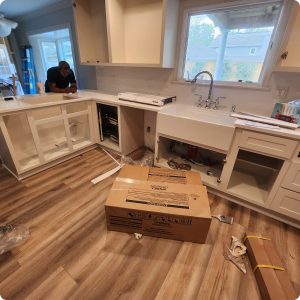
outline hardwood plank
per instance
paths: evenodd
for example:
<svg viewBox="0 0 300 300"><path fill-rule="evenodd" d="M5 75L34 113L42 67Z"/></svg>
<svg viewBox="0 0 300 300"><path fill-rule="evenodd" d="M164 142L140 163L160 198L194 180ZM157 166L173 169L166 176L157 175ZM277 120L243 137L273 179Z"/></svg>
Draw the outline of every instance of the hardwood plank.
<svg viewBox="0 0 300 300"><path fill-rule="evenodd" d="M88 152L19 182L8 173L4 168L0 166L0 222L10 221L16 224L26 224L30 231L30 238L26 243L0 256L0 295L5 299L73 299L202 299L204 295L208 299L259 299L259 294L253 272L247 264L247 274L243 275L234 265L223 257L224 246L229 244L232 235L241 236L246 229L265 235L271 236L287 268L290 277L297 291L300 292L300 274L298 266L300 265L300 230L294 228L213 195L209 195L210 206L213 214L222 214L235 217L233 225L224 224L213 218L206 243L202 245L144 236L141 240L135 240L132 234L107 231L105 218L104 203L113 181L114 176L94 185L89 180L116 165L101 149L94 149Z"/></svg>
<svg viewBox="0 0 300 300"><path fill-rule="evenodd" d="M51 299L55 299L57 300L62 299L66 299L66 297L77 285L76 283L62 267L59 267L56 271L49 275L49 277L38 287L24 299L44 299L42 300Z"/></svg>

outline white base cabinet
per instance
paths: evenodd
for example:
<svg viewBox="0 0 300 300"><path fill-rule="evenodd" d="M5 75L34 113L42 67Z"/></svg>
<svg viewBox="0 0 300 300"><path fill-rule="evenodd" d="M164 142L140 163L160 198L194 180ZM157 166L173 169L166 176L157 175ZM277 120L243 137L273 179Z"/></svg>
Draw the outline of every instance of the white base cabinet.
<svg viewBox="0 0 300 300"><path fill-rule="evenodd" d="M98 142L100 145L117 152L123 155L127 155L140 147L144 146L144 110L130 107L101 103L97 103L99 134Z"/></svg>
<svg viewBox="0 0 300 300"><path fill-rule="evenodd" d="M93 120L93 107L94 103L91 101L87 101L61 105L57 105L43 108L39 108L2 116L0 120L1 133L0 138L0 156L5 167L19 179L29 176L35 172L35 169L54 161L57 159L61 159L77 151L92 145L96 142Z"/></svg>
<svg viewBox="0 0 300 300"><path fill-rule="evenodd" d="M296 192L288 190L280 187L272 203L271 208L275 211L282 214L286 215L297 220L300 220L300 194Z"/></svg>
<svg viewBox="0 0 300 300"><path fill-rule="evenodd" d="M277 212L278 212L287 216L295 219L300 220L300 145L297 149L288 169L286 172L274 199L271 204L270 208Z"/></svg>
<svg viewBox="0 0 300 300"><path fill-rule="evenodd" d="M230 148L226 154L223 149L212 151L192 141L183 140L179 139L180 132L174 137L160 133L161 129L158 122L155 162L157 166L169 167L171 159L179 163L186 163L190 165L192 170L200 172L203 183L208 187L210 191L225 198L241 204L286 222L300 228L300 148L294 156L298 141L269 134L260 133L250 130L236 128L234 137Z"/></svg>

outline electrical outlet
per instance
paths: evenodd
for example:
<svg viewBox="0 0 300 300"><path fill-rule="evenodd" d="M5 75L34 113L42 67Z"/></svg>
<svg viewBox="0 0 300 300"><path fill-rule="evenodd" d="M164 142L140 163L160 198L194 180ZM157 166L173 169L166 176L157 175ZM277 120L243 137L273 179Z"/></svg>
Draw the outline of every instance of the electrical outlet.
<svg viewBox="0 0 300 300"><path fill-rule="evenodd" d="M285 100L287 97L289 90L289 88L287 87L278 87L276 90L276 99Z"/></svg>

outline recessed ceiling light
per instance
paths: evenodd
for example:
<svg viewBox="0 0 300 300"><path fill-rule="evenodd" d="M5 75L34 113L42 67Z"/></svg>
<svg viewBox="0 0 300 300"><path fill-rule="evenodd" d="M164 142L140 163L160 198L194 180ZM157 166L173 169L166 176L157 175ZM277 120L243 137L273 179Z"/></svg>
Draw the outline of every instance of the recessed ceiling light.
<svg viewBox="0 0 300 300"><path fill-rule="evenodd" d="M0 0L0 6L4 1L6 0Z"/></svg>

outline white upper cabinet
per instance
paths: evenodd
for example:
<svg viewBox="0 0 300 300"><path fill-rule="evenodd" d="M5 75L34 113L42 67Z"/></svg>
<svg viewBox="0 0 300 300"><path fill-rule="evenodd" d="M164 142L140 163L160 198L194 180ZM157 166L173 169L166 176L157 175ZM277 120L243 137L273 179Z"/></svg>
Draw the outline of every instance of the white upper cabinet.
<svg viewBox="0 0 300 300"><path fill-rule="evenodd" d="M300 7L298 4L293 10L290 20L289 24L286 31L286 39L284 43L285 45L282 50L281 57L276 70L281 71L291 71L300 72L300 55L299 57L300 49L300 37L299 33L300 29Z"/></svg>
<svg viewBox="0 0 300 300"><path fill-rule="evenodd" d="M108 49L107 32L106 21L105 4L105 0L75 0L73 3L73 8L74 16L76 27L79 50L80 62L83 64L93 64L108 63L109 61Z"/></svg>
<svg viewBox="0 0 300 300"><path fill-rule="evenodd" d="M76 24L80 57L81 63L140 66L161 67L170 68L174 67L177 32L177 27L179 0L105 0L76 0L74 3L74 15L76 20Z"/></svg>

